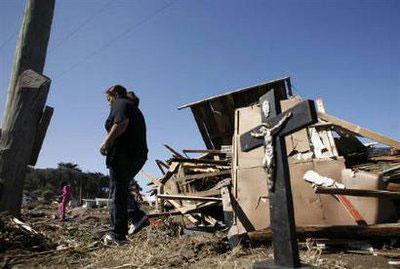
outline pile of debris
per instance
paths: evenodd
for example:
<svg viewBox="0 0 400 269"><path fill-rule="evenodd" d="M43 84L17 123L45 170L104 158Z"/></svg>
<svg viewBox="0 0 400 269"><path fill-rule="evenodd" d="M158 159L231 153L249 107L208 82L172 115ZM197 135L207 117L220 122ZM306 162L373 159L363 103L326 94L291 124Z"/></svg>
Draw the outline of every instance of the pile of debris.
<svg viewBox="0 0 400 269"><path fill-rule="evenodd" d="M185 150L181 153L167 145L167 149L172 152L172 158L166 161L157 160L156 163L163 174L159 179L146 174L152 187L151 194L156 196L158 211L149 216L176 214L184 216L197 226L214 225L222 221L224 225L231 227L228 237L252 237L253 232L264 232L263 238L268 238L269 218L269 204L266 172L263 166L262 161L265 155L263 147L243 151L241 137L261 124L261 114L260 97L273 91L277 99L275 104L282 112L289 111L304 100L299 96L292 93L290 77L265 82L205 99L185 105L178 109L190 108L207 149L203 150ZM362 233L374 236L385 229L391 231L385 235L399 236L400 228L396 223L399 218L399 207L393 202L400 198L400 167L400 142L394 139L333 116L326 113L323 101L317 98L316 103L318 122L285 137L296 223L300 229L304 230L307 238L328 232L333 234L344 229L351 231L349 236L360 234L359 229L368 231ZM189 157L194 153L202 154L197 157Z"/></svg>
<svg viewBox="0 0 400 269"><path fill-rule="evenodd" d="M0 216L0 254L6 251L11 252L15 250L20 254L22 250L27 251L35 251L33 252L45 251L54 248L55 244L50 241L42 234L33 229L31 226L14 217L2 214Z"/></svg>
<svg viewBox="0 0 400 269"><path fill-rule="evenodd" d="M151 214L149 216L172 215L182 214L192 223L199 226L214 226L217 224L222 224L223 219L222 202L221 194L231 183L231 164L232 158L231 151L231 147L225 147L220 150L183 150L183 155L169 146L164 146L172 153L172 157L168 161L155 160L162 174L161 178L155 178L143 172L144 175L151 181L148 185L152 186L151 195L157 195L156 206L159 212ZM196 157L192 157L188 154L197 154L201 155Z"/></svg>
<svg viewBox="0 0 400 269"><path fill-rule="evenodd" d="M11 237L12 229L17 229L17 234L21 232L25 234L25 229L16 224L11 223L11 218L2 219L1 237L6 232L12 240L8 241L16 245L9 244L4 252L0 252L0 268L128 268L134 267L148 268L246 268L256 260L269 259L273 258L273 251L271 247L247 247L239 246L230 251L225 232L209 233L182 234L182 227L179 222L179 217L160 217L153 220L152 225L146 227L136 234L129 236L129 243L118 246L104 246L99 242L101 237L105 234L109 224L109 216L106 209L98 208L93 209L75 208L69 213L69 221L61 223L57 220L51 219L56 208L44 205L40 210L23 208L24 224L46 237L41 239L54 245L41 251L33 247L31 231L26 230L29 237L25 237L23 245L20 237ZM370 251L355 250L340 248L339 253L330 247L327 252L320 242L309 241L300 245L300 257L303 262L322 268L389 268L388 260L400 257L399 249L390 248ZM367 245L363 244L358 247L364 249ZM2 248L5 241L0 241ZM360 254L365 255L360 260ZM32 249L27 249L30 244Z"/></svg>

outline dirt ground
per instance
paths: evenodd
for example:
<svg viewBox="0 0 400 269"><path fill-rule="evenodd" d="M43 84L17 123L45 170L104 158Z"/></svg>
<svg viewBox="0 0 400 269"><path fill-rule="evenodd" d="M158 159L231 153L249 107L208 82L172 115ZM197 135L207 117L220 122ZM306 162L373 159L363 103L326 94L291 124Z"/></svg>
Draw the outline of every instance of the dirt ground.
<svg viewBox="0 0 400 269"><path fill-rule="evenodd" d="M105 246L101 243L101 239L107 231L108 223L108 211L104 209L90 209L78 208L71 210L69 222L61 223L52 217L57 208L43 207L33 209L24 209L22 221L34 229L32 233L11 222L9 217L1 215L0 224L0 265L4 268L171 268L249 268L253 262L273 258L273 252L270 246L245 247L243 246L230 249L224 231L213 234L206 233L187 235L182 235L182 226L170 218L158 219L135 235L129 237L129 242L120 246ZM394 261L393 257L400 253L399 249L390 248L373 249L380 255L348 253L347 248L323 249L315 241L311 240L306 243L300 243L300 253L302 261L320 268L395 268L387 262Z"/></svg>

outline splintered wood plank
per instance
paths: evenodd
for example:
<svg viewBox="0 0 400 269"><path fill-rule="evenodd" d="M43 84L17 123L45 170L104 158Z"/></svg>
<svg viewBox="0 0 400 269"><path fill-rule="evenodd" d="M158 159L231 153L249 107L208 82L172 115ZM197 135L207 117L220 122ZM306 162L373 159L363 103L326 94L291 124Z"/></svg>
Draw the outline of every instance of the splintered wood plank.
<svg viewBox="0 0 400 269"><path fill-rule="evenodd" d="M191 196L198 196L202 197L211 196L216 196L220 195L220 190L216 189L215 190L211 190L195 192L190 193Z"/></svg>
<svg viewBox="0 0 400 269"><path fill-rule="evenodd" d="M220 189L221 193L223 209L224 217L224 222L229 228L233 223L234 214L231 200L231 196L229 188L227 186Z"/></svg>
<svg viewBox="0 0 400 269"><path fill-rule="evenodd" d="M366 226L368 225L364 218L361 214L357 209L347 197L343 195L334 195L342 205L348 213L355 221L358 225L362 226Z"/></svg>
<svg viewBox="0 0 400 269"><path fill-rule="evenodd" d="M161 183L163 184L167 182L174 174L179 166L179 163L173 161L170 165L169 169L166 173L160 180Z"/></svg>
<svg viewBox="0 0 400 269"><path fill-rule="evenodd" d="M205 164L225 164L229 162L228 160L215 160L201 159L183 158L172 158L171 160L172 162L187 163Z"/></svg>
<svg viewBox="0 0 400 269"><path fill-rule="evenodd" d="M160 170L163 175L167 172L164 171L164 168L169 169L169 166L161 161L162 160L155 160L156 164Z"/></svg>
<svg viewBox="0 0 400 269"><path fill-rule="evenodd" d="M334 139L332 132L332 131L325 129L320 129L319 132L323 141L326 146L327 144L333 156L339 156ZM326 113L326 111L324 103L322 99L321 98L317 98L316 101L317 111L321 113Z"/></svg>
<svg viewBox="0 0 400 269"><path fill-rule="evenodd" d="M391 223L389 224L378 224L366 226L350 225L317 226L310 225L308 226L296 226L296 233L299 239L310 238L345 239L362 239L371 238L375 239L400 237L400 223ZM261 241L270 241L272 238L272 232L269 228L257 231L251 232L247 234L250 240Z"/></svg>
<svg viewBox="0 0 400 269"><path fill-rule="evenodd" d="M158 204L161 210L164 208L163 201L165 201L172 205L173 206L190 221L195 224L198 224L199 221L193 216L189 214L188 213L189 210L194 208L190 207L192 208L183 207L179 202L169 199L158 199L158 197L157 196L156 201L162 201ZM168 195L169 193L168 191L163 188L163 186L160 186L158 192L157 190L157 194L159 194L163 193Z"/></svg>
<svg viewBox="0 0 400 269"><path fill-rule="evenodd" d="M318 117L323 120L331 123L340 128L342 128L348 131L357 135L365 137L386 145L388 145L396 149L400 149L400 142L394 139L389 137L359 126L331 115L322 113L318 113Z"/></svg>
<svg viewBox="0 0 400 269"><path fill-rule="evenodd" d="M170 146L166 144L164 144L164 147L168 149L175 157L183 158L185 157L173 148Z"/></svg>
<svg viewBox="0 0 400 269"><path fill-rule="evenodd" d="M183 152L186 153L206 153L219 154L223 154L224 152L220 150L216 150L202 149L184 149Z"/></svg>
<svg viewBox="0 0 400 269"><path fill-rule="evenodd" d="M195 179L199 179L211 177L226 176L231 174L231 172L230 170L226 170L226 171L215 172L211 173L203 173L199 174L189 175L179 178L175 179L178 181L186 181Z"/></svg>
<svg viewBox="0 0 400 269"><path fill-rule="evenodd" d="M394 199L399 199L400 197L400 192L390 191L371 190L351 189L347 189L328 188L318 187L315 189L315 193L322 194L346 195L348 196L369 197L378 197Z"/></svg>
<svg viewBox="0 0 400 269"><path fill-rule="evenodd" d="M186 213L189 211L185 209L187 208L182 208L182 206L177 202L173 200L165 200L168 202L176 208L182 214L190 221L195 224L197 224L199 221L194 217Z"/></svg>
<svg viewBox="0 0 400 269"><path fill-rule="evenodd" d="M149 180L155 185L159 187L159 186L163 185L162 184L156 177L152 176L144 171L142 170L141 172L143 176L147 178Z"/></svg>
<svg viewBox="0 0 400 269"><path fill-rule="evenodd" d="M200 212L205 208L216 205L218 203L216 202L208 202L197 206L193 205L189 207L181 207L179 211L178 209L168 211L166 212L152 212L147 214L149 218L159 217L161 216L178 215L189 216L191 217L189 214ZM198 222L197 219L196 222ZM184 212L186 213L181 213ZM194 217L193 220L195 219Z"/></svg>
<svg viewBox="0 0 400 269"><path fill-rule="evenodd" d="M222 201L222 199L221 198L213 197L196 196L182 195L174 195L160 194L156 196L158 197L158 198L170 200L180 200L199 201Z"/></svg>

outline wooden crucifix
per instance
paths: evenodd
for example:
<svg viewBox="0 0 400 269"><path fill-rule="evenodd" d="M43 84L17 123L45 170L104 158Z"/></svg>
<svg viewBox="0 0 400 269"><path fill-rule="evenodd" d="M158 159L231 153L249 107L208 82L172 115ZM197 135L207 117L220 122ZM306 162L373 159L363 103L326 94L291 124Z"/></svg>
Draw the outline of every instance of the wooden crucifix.
<svg viewBox="0 0 400 269"><path fill-rule="evenodd" d="M260 98L260 103L262 120L262 124L246 133L240 137L241 148L244 153L260 146L264 146L265 150L265 155L263 161L263 165L267 173L269 190L270 212L270 226L272 231L272 235L274 251L274 263L262 262L254 264L254 268L297 268L302 266L300 262L296 235L294 213L291 189L289 168L287 158L285 139L286 136L317 122L317 117L314 102L310 100L304 101L288 110L283 113L281 111L280 101L287 98L284 91L272 89Z"/></svg>

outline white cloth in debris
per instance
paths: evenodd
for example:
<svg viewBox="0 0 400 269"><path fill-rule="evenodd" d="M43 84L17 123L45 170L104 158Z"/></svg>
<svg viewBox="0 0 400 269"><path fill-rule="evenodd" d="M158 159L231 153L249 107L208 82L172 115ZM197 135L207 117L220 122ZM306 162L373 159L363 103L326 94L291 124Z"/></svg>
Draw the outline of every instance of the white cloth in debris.
<svg viewBox="0 0 400 269"><path fill-rule="evenodd" d="M337 188L344 189L345 187L345 185L337 182L334 180L328 177L326 177L319 175L317 172L310 170L303 175L304 180L313 184L313 186L320 186L324 187Z"/></svg>

